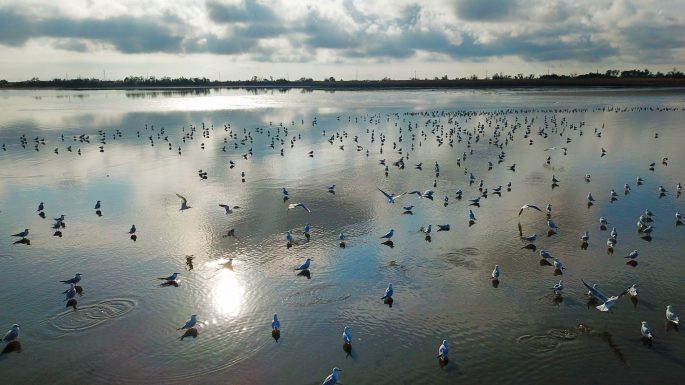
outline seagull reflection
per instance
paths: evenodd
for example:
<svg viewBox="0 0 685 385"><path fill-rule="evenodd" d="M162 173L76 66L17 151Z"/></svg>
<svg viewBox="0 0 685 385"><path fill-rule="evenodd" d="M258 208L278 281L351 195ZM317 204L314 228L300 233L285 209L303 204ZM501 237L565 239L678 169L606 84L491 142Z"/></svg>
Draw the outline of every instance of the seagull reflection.
<svg viewBox="0 0 685 385"><path fill-rule="evenodd" d="M197 329L194 327L190 327L192 328L187 329L184 333L180 338L180 340L183 340L184 338L189 337L196 338L198 335L199 334Z"/></svg>

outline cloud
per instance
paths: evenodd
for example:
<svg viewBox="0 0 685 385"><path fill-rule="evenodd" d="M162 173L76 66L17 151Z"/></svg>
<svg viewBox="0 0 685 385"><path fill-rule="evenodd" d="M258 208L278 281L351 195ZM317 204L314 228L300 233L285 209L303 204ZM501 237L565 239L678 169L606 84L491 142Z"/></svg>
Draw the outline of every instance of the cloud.
<svg viewBox="0 0 685 385"><path fill-rule="evenodd" d="M110 12L106 12L107 2L76 9L46 1L41 7L38 0L30 7L11 0L0 7L0 45L23 48L32 40L40 39L56 49L77 52L105 50L122 54L214 54L261 62L288 62L335 63L403 61L429 57L436 57L465 62L515 56L525 62L573 61L580 63L592 63L619 58L625 61L661 58L684 62L685 38L673 32L685 29L685 14L679 13L679 0L664 0L657 3L634 0L579 0L573 3L563 0L440 0L421 2L411 0L381 1L338 0L308 4L292 0L245 0L229 3L222 0L185 0L181 3L152 0L149 7L131 6L131 14L126 13L126 4L114 1Z"/></svg>
<svg viewBox="0 0 685 385"><path fill-rule="evenodd" d="M455 4L456 11L460 19L470 21L482 21L486 22L493 21L497 21L509 18L518 8L518 0L491 0L487 1L479 0L458 0Z"/></svg>

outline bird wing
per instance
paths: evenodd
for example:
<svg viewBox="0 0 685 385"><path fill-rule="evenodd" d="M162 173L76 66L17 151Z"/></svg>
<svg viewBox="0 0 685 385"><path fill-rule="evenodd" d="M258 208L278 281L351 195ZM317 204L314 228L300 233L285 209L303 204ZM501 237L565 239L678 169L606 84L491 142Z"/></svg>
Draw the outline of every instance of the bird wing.
<svg viewBox="0 0 685 385"><path fill-rule="evenodd" d="M181 199L183 203L187 203L187 199L183 196L177 193L176 192L176 196Z"/></svg>
<svg viewBox="0 0 685 385"><path fill-rule="evenodd" d="M385 196L390 200L394 199L393 198L391 195L377 187L378 190Z"/></svg>
<svg viewBox="0 0 685 385"><path fill-rule="evenodd" d="M528 208L531 208L539 211L542 212L542 210L538 207L534 205L527 205Z"/></svg>
<svg viewBox="0 0 685 385"><path fill-rule="evenodd" d="M220 207L226 208L230 208L230 206L225 204L219 204Z"/></svg>
<svg viewBox="0 0 685 385"><path fill-rule="evenodd" d="M519 212L518 215L519 217L522 213L525 207L524 205L523 208L522 206ZM520 227L520 224L519 225Z"/></svg>
<svg viewBox="0 0 685 385"><path fill-rule="evenodd" d="M583 283L589 290L595 298L596 298L604 303L606 303L608 299L607 298L604 294L597 289L589 285L583 280L581 279Z"/></svg>

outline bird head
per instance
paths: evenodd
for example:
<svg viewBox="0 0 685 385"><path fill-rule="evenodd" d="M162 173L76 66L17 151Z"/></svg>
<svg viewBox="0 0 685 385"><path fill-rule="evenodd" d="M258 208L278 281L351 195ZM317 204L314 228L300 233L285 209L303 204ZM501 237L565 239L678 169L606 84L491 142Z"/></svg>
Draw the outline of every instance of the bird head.
<svg viewBox="0 0 685 385"><path fill-rule="evenodd" d="M447 340L443 340L442 342L442 346L443 345L446 347L448 347L448 343Z"/></svg>
<svg viewBox="0 0 685 385"><path fill-rule="evenodd" d="M18 324L13 324L12 327L12 329L16 329L15 330L19 328L21 326ZM670 305L669 306L670 308Z"/></svg>
<svg viewBox="0 0 685 385"><path fill-rule="evenodd" d="M278 320L277 314L274 314L273 320L276 321Z"/></svg>
<svg viewBox="0 0 685 385"><path fill-rule="evenodd" d="M341 371L342 370L336 367L333 368L333 373L336 373Z"/></svg>
<svg viewBox="0 0 685 385"><path fill-rule="evenodd" d="M197 317L197 315L193 314L192 316L191 314L191 319L196 319Z"/></svg>

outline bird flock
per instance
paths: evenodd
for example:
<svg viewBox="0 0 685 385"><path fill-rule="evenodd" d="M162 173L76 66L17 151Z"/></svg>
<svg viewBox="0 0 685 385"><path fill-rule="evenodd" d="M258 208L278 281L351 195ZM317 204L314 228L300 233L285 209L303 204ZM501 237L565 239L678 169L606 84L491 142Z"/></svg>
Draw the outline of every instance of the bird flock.
<svg viewBox="0 0 685 385"><path fill-rule="evenodd" d="M449 112L444 111L395 113L384 116L379 113L347 118L348 123L366 126L366 137L362 138L343 129L330 133L320 129L322 136L332 145L337 142L339 151L346 151L346 145L367 157L373 155L396 154L396 161L385 157L377 160L388 186L394 169L403 170L414 152L430 141L439 147L447 144L457 154L446 166L435 159L432 167L435 177L432 188L395 191L383 186L375 186L380 194L372 198L384 201L392 215L412 215L419 202L434 201L437 196L444 208L459 201L464 212L462 219L453 214L454 220L467 225L462 232L477 224L479 219L493 214L480 208L486 206L488 197L501 196L512 190L512 182L504 180L488 181L488 175L477 176L469 167L476 157L476 144L482 141L491 157L487 162L487 171L500 167L513 175L518 171L516 163L507 163L507 146L516 141L523 141L532 146L536 141L551 142L554 137L565 145L545 148L539 155L546 165L563 163L563 158L574 149L575 141L582 135L594 135L599 141L605 128L587 128L584 122L573 123L565 117L559 119L558 114L588 112L584 110L548 110L467 111ZM290 128L285 123L241 131L225 123L223 145L214 151L228 152L241 149L241 161L228 161L226 169L230 170L253 158L253 135L266 135L269 148L284 157L289 146L292 151L302 134L290 135L297 125L293 120ZM547 238L552 245L556 234L563 231L575 231L573 225L556 221L551 202L523 203L521 207L497 215L519 220L518 233L524 248L537 251L538 233L526 235L519 219L524 216L540 217L547 227ZM539 284L559 301L568 286L584 287L598 311L609 312L624 295L637 301L638 283L626 282L626 288L613 295L604 294L597 283L559 281ZM610 204L619 199L629 199L634 188L652 188L657 198L672 194L678 199L682 192L681 182L675 185L672 192L662 185L652 187L644 186L645 180L638 175L632 184L626 181L621 198L613 188L609 192L591 191L587 192L587 209L599 204L604 196ZM182 128L180 140L164 129L146 125L148 143L153 147L160 142L167 142L169 151L176 149L180 157L185 147L194 142L198 127ZM443 190L438 182L441 168L462 168L464 188L454 191ZM655 228L656 216L649 208L636 215L636 235L650 242ZM317 208L301 201L291 203L289 190L285 186L274 190L273 197L280 196L287 205L284 214L299 212L307 216ZM565 264L547 249L539 249L540 265L554 266L554 276L562 276L567 268L573 269L575 261ZM81 273L76 273L73 278L61 281L70 287L64 292L66 305L77 311L76 295L82 295ZM599 234L611 227L606 244L611 255L618 246L618 229L612 225L611 218L599 216ZM590 171L578 180L566 180L551 172L549 178L552 192L563 183L576 184L582 181L591 188L592 177ZM197 337L198 316L193 314L176 330L184 333L180 338ZM429 242L435 225L436 232L449 232L454 224L431 224L422 225L417 231ZM104 152L108 141L122 138L123 132L117 129L112 135L101 129L98 133L97 152ZM437 346L437 357L442 368L448 364L448 339L443 339ZM302 263L294 267L298 276L311 277L313 258L307 256ZM376 236L382 244L391 248L398 234L393 227ZM391 144L382 128L372 128L384 120L394 123L394 133L399 136ZM344 325L342 334L343 348L349 355L352 348L352 326ZM2 339L8 343L6 350L19 339L20 325L15 323ZM395 292L392 282L388 283L384 295L374 297L392 308ZM679 319L674 306L663 302L667 322L678 327ZM506 274L497 263L490 274L493 287L497 288ZM64 213L53 222L54 236L62 237L66 227ZM271 325L272 336L277 342L283 329L277 314L273 314ZM71 138L80 146L76 153L82 157L81 147L87 150L91 135L81 134ZM640 335L651 344L655 335L646 320L640 324ZM584 251L595 234L586 228L577 232ZM14 244L30 245L29 228L11 235L17 239ZM162 286L178 286L178 272L159 278ZM202 142L199 148L204 149L215 126L201 125ZM628 266L637 267L639 251L633 250L624 254ZM335 366L323 385L333 385L339 380L341 369ZM176 193L180 200L179 215L192 208L186 196ZM300 240L288 229L285 233L286 247L290 248ZM339 245L343 249L353 240L341 231L336 238ZM219 202L227 216L242 207ZM50 141L43 138L35 138L34 148L37 152ZM312 225L305 222L302 232L308 242L311 238ZM137 227L133 223L127 233L134 242L138 239ZM106 201L97 200L93 208L100 217ZM683 226L683 215L676 209L674 216L675 226ZM23 134L19 139L19 146L26 150L30 140ZM45 219L46 203L40 202L37 209L38 215ZM336 195L336 184L320 187L332 195ZM413 166L414 172L423 172L425 165L421 161ZM200 180L209 179L209 173L201 169L197 172ZM532 112L543 115L542 119L525 115L521 119L518 114ZM310 158L318 156L314 149L300 154ZM602 147L598 157L611 157L609 151ZM310 129L318 130L318 118L313 118ZM194 256L188 255L185 262L192 269ZM248 175L241 170L239 179L245 184ZM645 168L654 171L658 164L654 161ZM225 236L236 237L236 229L230 229ZM412 200L398 210L396 203ZM661 166L668 166L668 157L662 157ZM622 112L605 106L601 111ZM67 152L73 152L73 144L65 147ZM659 227L668 225L665 218ZM65 143L65 135L58 138ZM59 155L59 147L52 152ZM232 267L232 258L226 263ZM8 151L4 143L1 150ZM304 191L299 197L307 197Z"/></svg>

